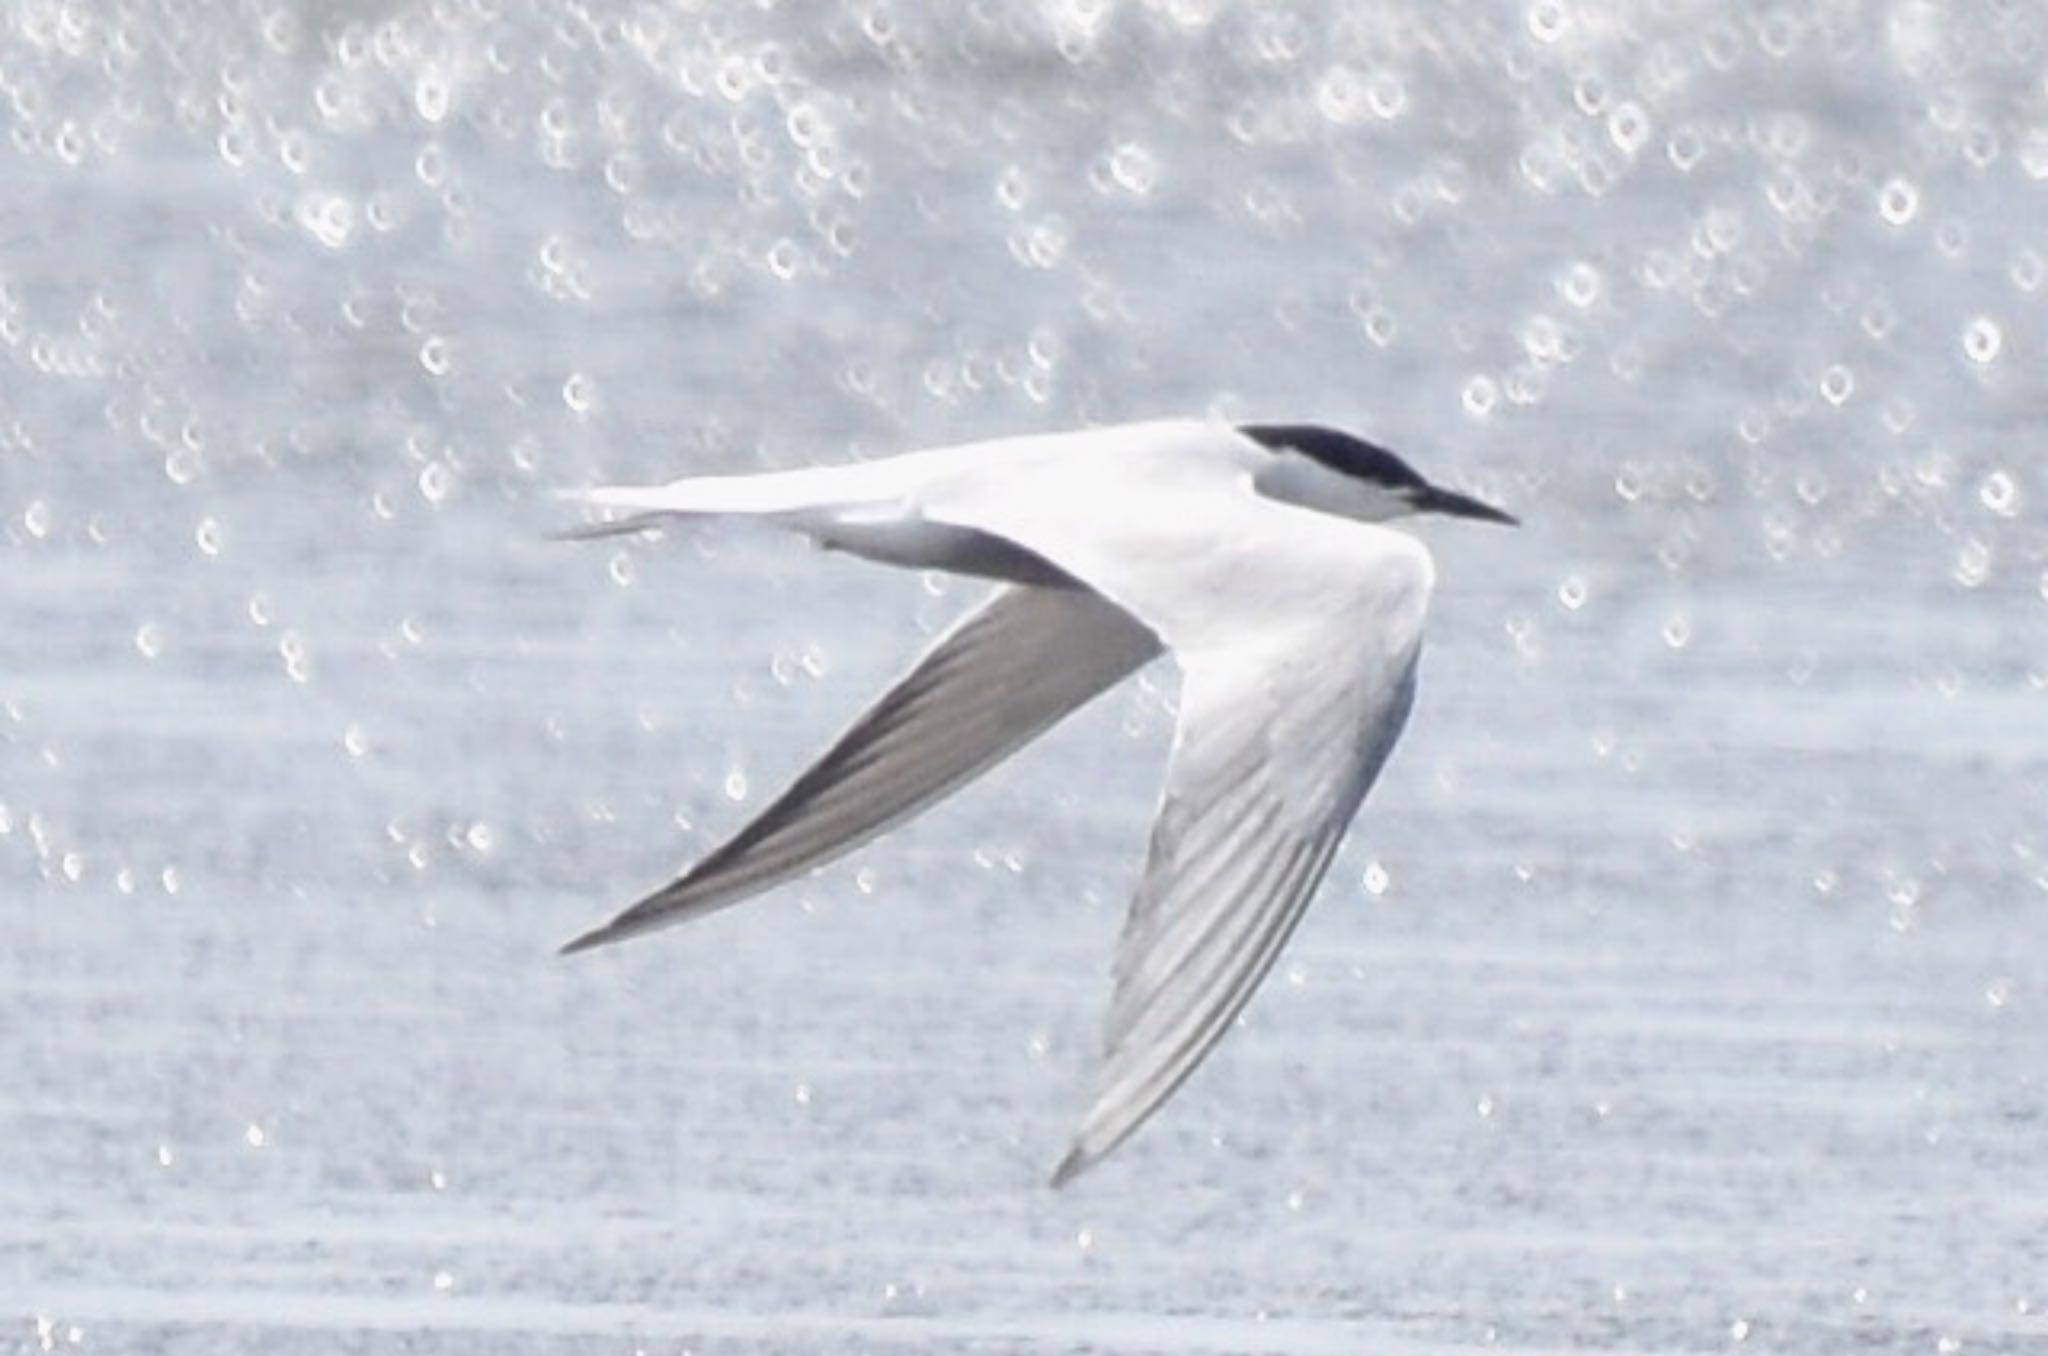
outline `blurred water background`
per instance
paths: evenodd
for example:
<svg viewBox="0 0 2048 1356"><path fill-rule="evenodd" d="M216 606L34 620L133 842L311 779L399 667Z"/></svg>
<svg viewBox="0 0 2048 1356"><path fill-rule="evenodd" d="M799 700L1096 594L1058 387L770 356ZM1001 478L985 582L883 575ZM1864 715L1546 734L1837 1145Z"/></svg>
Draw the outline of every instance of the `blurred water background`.
<svg viewBox="0 0 2048 1356"><path fill-rule="evenodd" d="M1191 0L345 5L9 0L0 10L0 1145L0 1350L652 1352L2034 1351L2048 1349L2048 471L2048 8L2032 0L1452 4ZM551 949L728 832L977 592L737 534L565 547L557 487L844 459L964 438L1190 411L1348 426L1524 516L1523 530L1432 529L1443 577L1415 722L1280 970L1205 1070L1118 1157L1061 1194L1042 1185L1087 1092L1111 936L1138 867L1169 725L1170 668L1152 671L950 806L808 883L688 930L568 963Z"/></svg>

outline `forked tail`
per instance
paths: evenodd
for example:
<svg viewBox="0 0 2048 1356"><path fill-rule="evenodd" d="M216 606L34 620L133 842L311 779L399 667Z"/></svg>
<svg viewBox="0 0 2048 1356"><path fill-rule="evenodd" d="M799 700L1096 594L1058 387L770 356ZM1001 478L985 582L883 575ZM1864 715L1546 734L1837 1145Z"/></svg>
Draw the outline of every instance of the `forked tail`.
<svg viewBox="0 0 2048 1356"><path fill-rule="evenodd" d="M611 485L563 492L563 498L606 513L606 517L561 534L572 539L619 535L658 526L661 519L672 517L747 516L802 519L822 510L836 514L892 495L894 486L877 484L871 468L856 466L828 466L734 476L699 477L650 486Z"/></svg>

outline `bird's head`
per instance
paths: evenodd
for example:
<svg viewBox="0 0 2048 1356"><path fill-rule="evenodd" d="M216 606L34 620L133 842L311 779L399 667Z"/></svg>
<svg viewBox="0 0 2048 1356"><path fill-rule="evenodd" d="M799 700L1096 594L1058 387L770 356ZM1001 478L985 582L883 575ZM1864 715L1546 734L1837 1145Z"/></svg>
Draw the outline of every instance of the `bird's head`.
<svg viewBox="0 0 2048 1356"><path fill-rule="evenodd" d="M1418 513L1436 513L1516 526L1516 518L1473 497L1433 485L1393 452L1340 431L1312 425L1245 425L1237 430L1268 453L1270 459L1254 473L1254 485L1262 493L1283 501L1363 521L1378 522Z"/></svg>

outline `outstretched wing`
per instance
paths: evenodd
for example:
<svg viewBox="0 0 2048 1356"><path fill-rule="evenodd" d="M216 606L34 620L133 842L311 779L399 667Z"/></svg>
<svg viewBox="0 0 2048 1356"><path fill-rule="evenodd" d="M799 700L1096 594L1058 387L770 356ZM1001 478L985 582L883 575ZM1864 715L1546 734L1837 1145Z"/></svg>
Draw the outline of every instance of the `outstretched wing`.
<svg viewBox="0 0 2048 1356"><path fill-rule="evenodd" d="M856 848L974 778L1159 653L1158 637L1124 611L1083 589L1003 586L936 641L911 670L846 730L824 755L736 835L664 887L563 948L565 954L615 942L738 902Z"/></svg>
<svg viewBox="0 0 2048 1356"><path fill-rule="evenodd" d="M1408 714L1433 568L1424 546L1405 534L1263 499L1245 475L1233 490L1182 469L1231 433L1195 427L1143 465L1144 510L1133 513L1129 493L1061 494L1059 478L1014 478L997 493L966 486L924 508L930 516L1015 540L1120 606L1160 636L1184 674L1178 729L1147 866L1118 945L1098 1093L1053 1181L1064 1182L1128 1138L1199 1065L1268 973L1330 863L1347 826L1390 752Z"/></svg>
<svg viewBox="0 0 2048 1356"><path fill-rule="evenodd" d="M1185 666L1179 726L1144 877L1130 908L1117 950L1097 1095L1051 1181L1059 1186L1122 1143L1178 1088L1222 1036L1268 972L1304 912L1361 800L1387 758L1412 705L1417 636L1358 637L1376 657L1362 673L1350 657L1325 651L1335 637L1318 633L1309 645L1271 647L1252 655L1196 656Z"/></svg>

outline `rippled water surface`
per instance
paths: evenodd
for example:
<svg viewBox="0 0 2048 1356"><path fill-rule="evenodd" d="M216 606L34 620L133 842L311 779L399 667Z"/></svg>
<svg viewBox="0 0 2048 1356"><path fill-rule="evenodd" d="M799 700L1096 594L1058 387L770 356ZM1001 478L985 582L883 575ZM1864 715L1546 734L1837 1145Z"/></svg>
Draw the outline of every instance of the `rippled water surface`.
<svg viewBox="0 0 2048 1356"><path fill-rule="evenodd" d="M12 4L0 14L0 869L0 1350L655 1352L2019 1351L2048 1349L2048 468L2048 9L2036 3L1230 5L1217 0L713 6ZM976 593L742 533L562 546L561 486L829 461L964 438L1176 412L1340 423L1523 515L1522 531L1429 527L1443 573L1415 721L1281 968L1210 1063L1125 1151L1059 1194L1042 1185L1087 1094L1110 943L1138 866L1170 725L1171 668L1152 670L941 811L807 883L684 931L566 962L552 948L727 833Z"/></svg>

